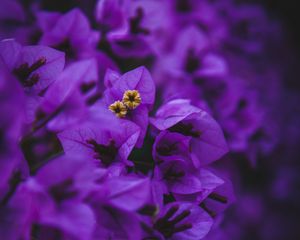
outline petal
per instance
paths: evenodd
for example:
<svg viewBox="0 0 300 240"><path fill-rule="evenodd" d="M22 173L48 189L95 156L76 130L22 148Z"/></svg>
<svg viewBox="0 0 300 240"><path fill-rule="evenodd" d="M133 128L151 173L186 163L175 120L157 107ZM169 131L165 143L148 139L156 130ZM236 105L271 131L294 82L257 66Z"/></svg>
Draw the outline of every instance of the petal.
<svg viewBox="0 0 300 240"><path fill-rule="evenodd" d="M198 53L209 47L210 42L206 35L195 26L190 26L180 32L176 45L175 53L177 58L180 59L185 59L186 55L187 52L191 49L193 49Z"/></svg>
<svg viewBox="0 0 300 240"><path fill-rule="evenodd" d="M136 146L137 147L139 148L143 146L144 140L148 127L148 111L147 107L142 105L142 106L137 107L129 118L132 121L140 127L140 133L137 141Z"/></svg>
<svg viewBox="0 0 300 240"><path fill-rule="evenodd" d="M16 67L16 63L19 57L22 47L22 46L13 39L5 39L7 40L2 40L0 43L0 55L7 66L11 71Z"/></svg>
<svg viewBox="0 0 300 240"><path fill-rule="evenodd" d="M195 176L191 175L188 175L181 178L181 179L169 185L169 191L176 194L190 194L200 192L202 189L202 184L200 180L200 179Z"/></svg>
<svg viewBox="0 0 300 240"><path fill-rule="evenodd" d="M42 31L47 31L51 30L51 29L55 24L58 20L61 15L60 13L54 12L38 12L36 15L37 19L37 23L39 27Z"/></svg>
<svg viewBox="0 0 300 240"><path fill-rule="evenodd" d="M156 136L154 144L152 150L152 155L155 160L159 162L160 161L172 161L177 160L184 161L187 165L190 161L190 142L191 138L175 132L170 132L166 130L161 132L158 136ZM159 150L161 146L164 148L169 148L166 153L161 154Z"/></svg>
<svg viewBox="0 0 300 240"><path fill-rule="evenodd" d="M221 213L226 209L233 203L237 200L236 199L234 192L233 186L231 181L225 178L224 179L224 184L221 185L216 188L213 192L226 198L226 203L224 202L220 202L208 197L208 198L205 199L205 204L207 208L211 210L217 214Z"/></svg>
<svg viewBox="0 0 300 240"><path fill-rule="evenodd" d="M40 40L40 44L52 46L56 46L64 42L66 39L69 40L72 46L75 46L79 49L85 49L89 47L97 42L99 37L99 33L94 32L91 30L89 22L87 18L80 9L75 8L58 18L55 24L52 23L51 29L47 29ZM48 20L53 20L52 18Z"/></svg>
<svg viewBox="0 0 300 240"><path fill-rule="evenodd" d="M94 181L96 176L92 173L96 170L96 167L90 162L85 159L84 155L80 154L72 155L65 155L49 160L49 162L40 169L35 177L36 182L44 188L47 189L52 186L56 185L66 180L72 179L72 185L77 191L76 196L74 196L74 199L82 199L94 186Z"/></svg>
<svg viewBox="0 0 300 240"><path fill-rule="evenodd" d="M220 158L228 152L228 147L222 130L218 123L208 114L202 111L202 114L194 121L196 129L201 132L201 136L198 138L193 138L191 142L191 147L193 152L199 159L201 165L206 165Z"/></svg>
<svg viewBox="0 0 300 240"><path fill-rule="evenodd" d="M39 223L42 224L55 227L72 236L77 238L81 240L90 239L93 233L95 225L95 218L94 214L92 210L88 205L80 203L69 203L56 210L56 212L48 213L40 217Z"/></svg>
<svg viewBox="0 0 300 240"><path fill-rule="evenodd" d="M214 54L208 54L203 58L202 67L199 71L196 72L196 76L200 78L203 77L215 77L224 76L227 72L227 66L225 60L219 56Z"/></svg>
<svg viewBox="0 0 300 240"><path fill-rule="evenodd" d="M224 184L224 180L223 180L215 175L211 172L205 169L199 169L198 174L198 176L201 182L202 182L202 186L203 188L201 192L201 195L197 197L197 200L201 202L203 200L213 191L218 187Z"/></svg>
<svg viewBox="0 0 300 240"><path fill-rule="evenodd" d="M192 224L192 228L176 234L172 236L171 240L183 240L181 239L190 240L198 240L204 238L210 230L213 224L213 219L201 208L196 205L188 203L180 203L179 205L179 209L176 214L175 216L185 210L187 210L191 211L191 214L181 223L190 223Z"/></svg>
<svg viewBox="0 0 300 240"><path fill-rule="evenodd" d="M97 79L97 65L94 59L85 60L79 61L73 64L68 66L60 75L57 80L47 91L41 104L41 108L47 113L51 113L63 104L68 98L70 96L78 89L80 84L86 82Z"/></svg>
<svg viewBox="0 0 300 240"><path fill-rule="evenodd" d="M136 210L143 206L150 198L150 182L148 178L124 177L119 177L117 178L113 178L108 180L107 184L110 190L109 199L111 203L119 208L130 211Z"/></svg>
<svg viewBox="0 0 300 240"><path fill-rule="evenodd" d="M94 139L97 143L102 144L107 144L112 135L114 136L113 140L115 140L118 146L123 139L117 138L117 137L121 130L120 124L114 116L108 115L112 117L107 119L104 117L103 119L98 117L90 121L85 122L66 129L58 134L58 139L59 138L63 146L65 152L71 154L83 154L86 158L90 159L94 159L93 157L95 154L92 148L88 145L86 141L90 139Z"/></svg>
<svg viewBox="0 0 300 240"><path fill-rule="evenodd" d="M156 113L155 117L150 119L150 123L160 130L165 130L173 126L187 117L192 114L201 112L201 110L197 108L190 105L190 101L185 99L177 99L169 102L164 105L160 108L158 110Z"/></svg>
<svg viewBox="0 0 300 240"><path fill-rule="evenodd" d="M118 81L121 76L119 73L110 69L107 69L104 77L104 83L106 88L110 88Z"/></svg>
<svg viewBox="0 0 300 240"><path fill-rule="evenodd" d="M140 128L136 125L135 124L130 122L131 121L122 121L121 124L122 132L120 135L119 139L124 139L119 150L119 154L122 160L127 160L128 157L135 145L136 145L139 138L141 134L140 132Z"/></svg>
<svg viewBox="0 0 300 240"><path fill-rule="evenodd" d="M62 71L64 67L65 61L65 57L64 53L48 47L44 46L27 46L22 48L20 55L16 64L16 68L17 67L22 64L26 63L30 66L42 58L46 58L46 63L30 74L29 79L33 74L38 74L39 80L37 84L33 86L33 90L40 91L44 89L49 86Z"/></svg>
<svg viewBox="0 0 300 240"><path fill-rule="evenodd" d="M95 16L96 14L96 19L106 31L111 32L111 31L115 31L123 29L127 30L128 24L126 17L126 13L125 9L128 8L128 1L110 0L102 0L104 1L99 1L97 2Z"/></svg>
<svg viewBox="0 0 300 240"><path fill-rule="evenodd" d="M94 239L119 239L134 240L141 239L141 230L140 223L136 215L130 212L125 211L117 208L106 207L97 210L97 214L98 216L96 230L94 235Z"/></svg>
<svg viewBox="0 0 300 240"><path fill-rule="evenodd" d="M66 100L63 105L62 111L58 111L60 112L51 119L47 124L47 129L51 131L58 132L65 130L65 129L82 122L86 119L87 113L88 115L87 110L84 99L80 92L77 90L71 95Z"/></svg>
<svg viewBox="0 0 300 240"><path fill-rule="evenodd" d="M141 96L142 102L142 104L151 105L154 103L155 93L155 89L154 82L148 70L144 67L139 67L122 75L120 79L115 83L111 90L114 97L115 95L116 99L117 100L122 99L124 92L128 90L138 90Z"/></svg>

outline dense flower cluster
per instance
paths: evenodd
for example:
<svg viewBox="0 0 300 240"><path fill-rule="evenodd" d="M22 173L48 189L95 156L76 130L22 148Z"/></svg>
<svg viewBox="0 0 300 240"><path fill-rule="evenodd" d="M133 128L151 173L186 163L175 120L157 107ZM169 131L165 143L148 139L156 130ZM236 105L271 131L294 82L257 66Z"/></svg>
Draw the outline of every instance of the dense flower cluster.
<svg viewBox="0 0 300 240"><path fill-rule="evenodd" d="M215 160L227 161L229 151L242 155L254 166L259 155L270 153L276 144L276 128L268 121L274 109L268 105L273 97L272 93L279 94L280 69L274 70L275 63L269 53L274 46L277 26L269 22L262 10L256 6L236 5L231 1L165 0L125 0L73 1L22 1L5 0L0 2L0 97L1 115L0 124L0 237L6 240L31 239L126 240L169 239L197 240L206 238L209 232L215 233L222 219L222 212L235 200L231 182L223 168L215 165ZM266 86L260 82L270 81L275 91L265 91ZM271 66L264 65L267 60Z"/></svg>

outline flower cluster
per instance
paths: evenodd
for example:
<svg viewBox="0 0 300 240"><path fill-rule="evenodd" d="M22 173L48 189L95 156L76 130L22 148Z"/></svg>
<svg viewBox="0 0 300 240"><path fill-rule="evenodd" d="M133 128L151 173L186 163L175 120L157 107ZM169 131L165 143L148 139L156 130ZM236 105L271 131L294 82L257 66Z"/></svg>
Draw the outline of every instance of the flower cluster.
<svg viewBox="0 0 300 240"><path fill-rule="evenodd" d="M270 70L275 64L265 67L256 60L272 62L266 53L266 59L258 58L262 52L269 52L270 45L268 37L275 32L261 10L253 6L237 6L231 1L162 0L99 0L96 4L92 1L25 1L5 0L0 3L1 24L0 37L0 104L1 108L0 133L0 237L6 240L30 239L123 240L171 239L195 240L204 239L212 229L217 229L222 219L222 213L235 199L231 182L225 170L215 164L226 160L229 151L245 155L254 166L258 154L271 152L276 143L272 135L274 128L266 119L273 117L268 111L269 100L273 97L255 90L262 88L258 83L265 78L275 82L280 74ZM254 60L245 61L244 55L250 55Z"/></svg>

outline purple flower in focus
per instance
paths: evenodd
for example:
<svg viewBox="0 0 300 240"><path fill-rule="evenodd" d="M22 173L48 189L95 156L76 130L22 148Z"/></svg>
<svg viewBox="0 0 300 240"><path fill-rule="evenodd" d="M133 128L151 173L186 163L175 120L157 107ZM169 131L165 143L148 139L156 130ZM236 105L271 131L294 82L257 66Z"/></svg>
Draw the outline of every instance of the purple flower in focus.
<svg viewBox="0 0 300 240"><path fill-rule="evenodd" d="M168 130L172 132L176 132L192 138L190 143L191 151L198 157L198 162L194 161L195 167L206 165L220 158L227 153L228 149L224 136L220 127L213 118L212 118L205 112L191 105L188 100L178 99L167 103L156 112L155 118L151 118L151 124L160 130Z"/></svg>
<svg viewBox="0 0 300 240"><path fill-rule="evenodd" d="M99 125L99 119L95 119L66 130L58 134L58 136L62 143L65 153L78 154L80 153L85 155L86 159L98 163L96 164L102 167L107 167L121 164L121 167L132 164L127 159L139 136L141 130L134 123L127 121L118 122L112 115L108 122L109 126Z"/></svg>
<svg viewBox="0 0 300 240"><path fill-rule="evenodd" d="M162 131L158 136L156 136L155 142L153 146L153 150L152 154L154 159L158 162L158 164L162 162L167 162L176 160L180 160L185 162L188 164L193 164L193 161L197 161L197 159L190 150L190 142L192 138L190 136L186 136L179 133L166 131Z"/></svg>
<svg viewBox="0 0 300 240"><path fill-rule="evenodd" d="M140 67L122 75L118 80L116 75L108 84L112 87L108 88L105 93L105 103L109 106L113 104L117 101L124 101L124 95L127 99L123 104L133 104L138 105L133 108L129 106L128 109L127 114L124 115L125 118L137 124L141 128L141 132L137 144L138 147L141 147L147 130L148 124L148 115L149 111L154 103L155 95L155 88L154 83L150 74L145 67ZM135 91L137 95L125 95L131 91ZM119 113L115 109L114 112Z"/></svg>
<svg viewBox="0 0 300 240"><path fill-rule="evenodd" d="M203 200L216 188L224 183L224 181L208 171L203 169L200 170L191 168L188 164L183 161L175 160L176 161L162 163L156 169L154 177L161 181L165 183L169 193L172 193L176 199L181 200L194 198L196 202L200 202Z"/></svg>

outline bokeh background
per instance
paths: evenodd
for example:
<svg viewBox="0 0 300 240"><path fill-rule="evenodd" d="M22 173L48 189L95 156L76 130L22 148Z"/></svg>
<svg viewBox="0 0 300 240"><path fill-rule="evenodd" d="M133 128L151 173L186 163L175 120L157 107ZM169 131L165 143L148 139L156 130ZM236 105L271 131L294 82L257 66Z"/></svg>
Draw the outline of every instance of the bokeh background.
<svg viewBox="0 0 300 240"><path fill-rule="evenodd" d="M282 83L284 94L281 106L278 110L279 115L283 116L282 122L281 133L278 137L281 143L276 150L271 156L260 159L258 166L254 169L249 169L242 163L239 167L242 177L240 188L239 201L233 206L227 214L225 224L230 235L235 236L231 239L294 239L292 240L300 239L300 222L298 218L300 211L299 203L300 201L300 148L300 136L299 132L300 122L300 109L299 105L300 99L300 43L300 21L297 8L299 2L295 0L289 0L285 1L277 0L241 0L240 3L254 3L263 7L271 19L281 22L286 41L282 43L282 48L288 49L288 54L287 62L282 61L282 67L287 63ZM240 225L240 233L235 233L235 225Z"/></svg>

